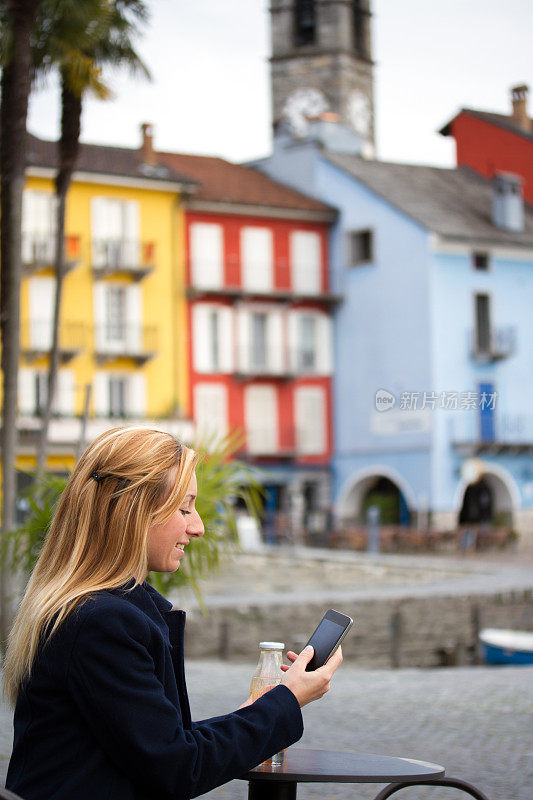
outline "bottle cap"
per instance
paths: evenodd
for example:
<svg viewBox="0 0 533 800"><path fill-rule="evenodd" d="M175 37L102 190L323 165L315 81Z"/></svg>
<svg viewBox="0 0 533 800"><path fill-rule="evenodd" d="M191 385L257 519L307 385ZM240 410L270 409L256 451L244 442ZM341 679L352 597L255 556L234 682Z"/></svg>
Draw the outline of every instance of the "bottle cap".
<svg viewBox="0 0 533 800"><path fill-rule="evenodd" d="M284 643L268 641L264 641L259 643L260 649L269 650L283 650L285 646Z"/></svg>

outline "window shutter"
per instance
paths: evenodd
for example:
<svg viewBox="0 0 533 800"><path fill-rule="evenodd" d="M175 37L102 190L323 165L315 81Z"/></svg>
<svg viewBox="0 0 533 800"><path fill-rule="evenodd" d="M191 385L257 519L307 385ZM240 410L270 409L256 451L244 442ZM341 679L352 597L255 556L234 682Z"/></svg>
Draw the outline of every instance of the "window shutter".
<svg viewBox="0 0 533 800"><path fill-rule="evenodd" d="M236 351L238 370L243 373L249 373L251 362L250 312L246 309L242 307L237 310L237 340Z"/></svg>
<svg viewBox="0 0 533 800"><path fill-rule="evenodd" d="M57 382L55 395L54 410L62 416L73 416L74 412L74 375L71 369L60 369L57 374Z"/></svg>
<svg viewBox="0 0 533 800"><path fill-rule="evenodd" d="M102 268L106 266L107 262L107 249L106 245L108 237L109 204L106 198L102 197L93 197L91 200L91 242L92 266L98 268Z"/></svg>
<svg viewBox="0 0 533 800"><path fill-rule="evenodd" d="M30 368L20 367L18 371L18 401L19 413L25 415L31 415L35 414L36 404L35 389L36 371Z"/></svg>
<svg viewBox="0 0 533 800"><path fill-rule="evenodd" d="M193 361L195 371L199 373L208 373L213 371L212 359L210 350L209 331L208 327L209 323L209 315L212 310L212 306L205 304L196 303L193 308Z"/></svg>
<svg viewBox="0 0 533 800"><path fill-rule="evenodd" d="M193 223L190 230L191 264L191 275L193 286L200 288L215 288L223 286L223 231L221 225L210 223Z"/></svg>
<svg viewBox="0 0 533 800"><path fill-rule="evenodd" d="M296 231L291 234L290 241L290 249L292 280L293 291L308 295L315 295L321 293L321 254L320 237L316 232Z"/></svg>
<svg viewBox="0 0 533 800"><path fill-rule="evenodd" d="M123 243L125 262L126 266L133 267L141 266L140 224L139 213L139 202L133 201L123 201Z"/></svg>
<svg viewBox="0 0 533 800"><path fill-rule="evenodd" d="M245 414L247 441L247 448L249 453L275 453L278 447L278 428L277 395L276 389L272 386L248 386L245 391Z"/></svg>
<svg viewBox="0 0 533 800"><path fill-rule="evenodd" d="M242 281L244 288L257 291L271 292L273 283L273 249L272 232L269 228L244 227L241 232L241 247Z"/></svg>
<svg viewBox="0 0 533 800"><path fill-rule="evenodd" d="M317 373L325 375L331 375L333 371L333 353L332 330L332 320L329 316L322 314L317 314L317 345L318 349L317 358Z"/></svg>
<svg viewBox="0 0 533 800"><path fill-rule="evenodd" d="M95 283L93 287L93 308L94 328L95 346L97 351L101 352L105 351L106 347L105 324L106 326L106 296L107 288L106 284L100 283Z"/></svg>
<svg viewBox="0 0 533 800"><path fill-rule="evenodd" d="M127 412L131 416L143 419L146 415L146 379L144 373L140 372L135 372L128 376Z"/></svg>
<svg viewBox="0 0 533 800"><path fill-rule="evenodd" d="M283 334L283 316L281 311L273 311L268 314L267 333L267 344L268 364L273 373L278 374L282 373L286 368L286 343Z"/></svg>
<svg viewBox="0 0 533 800"><path fill-rule="evenodd" d="M142 290L140 285L129 285L126 291L126 339L128 347L128 351L132 353L137 353L142 351L143 344L142 339Z"/></svg>
<svg viewBox="0 0 533 800"><path fill-rule="evenodd" d="M53 320L56 287L54 278L37 277L29 280L29 305L30 327L30 346L40 350L46 350L51 349Z"/></svg>
<svg viewBox="0 0 533 800"><path fill-rule="evenodd" d="M301 387L295 390L295 416L297 451L303 455L319 455L324 453L326 448L325 409L325 399L324 390L320 387Z"/></svg>
<svg viewBox="0 0 533 800"><path fill-rule="evenodd" d="M109 416L109 373L101 371L102 372L95 372L93 378L93 396L94 412L96 416L103 417Z"/></svg>
<svg viewBox="0 0 533 800"><path fill-rule="evenodd" d="M220 369L222 373L231 373L233 370L234 354L234 342L233 319L233 314L232 309L226 306L219 307L219 329Z"/></svg>
<svg viewBox="0 0 533 800"><path fill-rule="evenodd" d="M227 391L225 385L221 384L210 383L208 384L197 384L194 389L194 415L197 436L202 440L208 441L213 438L221 438L226 434L228 425L227 400Z"/></svg>

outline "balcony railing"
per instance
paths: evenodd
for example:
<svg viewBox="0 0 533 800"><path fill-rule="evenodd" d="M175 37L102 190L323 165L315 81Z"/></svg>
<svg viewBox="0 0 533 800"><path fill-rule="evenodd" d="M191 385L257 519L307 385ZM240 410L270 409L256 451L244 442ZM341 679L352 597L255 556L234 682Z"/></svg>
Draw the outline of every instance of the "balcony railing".
<svg viewBox="0 0 533 800"><path fill-rule="evenodd" d="M122 325L112 324L106 324L95 327L95 354L97 361L101 364L121 358L133 359L137 365L142 365L155 356L158 348L158 329L154 326L145 326L129 324Z"/></svg>
<svg viewBox="0 0 533 800"><path fill-rule="evenodd" d="M231 273L237 270L241 275L241 281L225 283L224 279L219 283L213 281L196 278L191 270L192 278L187 290L189 297L194 298L209 295L215 295L222 296L237 300L248 297L271 298L288 301L307 300L330 304L337 304L343 299L340 295L332 293L329 289L323 290L321 281L307 281L308 273L303 270L296 271L287 265L274 265L271 275L270 286L267 280L264 285L246 285L244 278L244 268L235 263L228 264L223 270ZM206 270L207 276L214 271L206 264ZM201 273L201 268L197 271Z"/></svg>
<svg viewBox="0 0 533 800"><path fill-rule="evenodd" d="M449 421L449 436L455 450L465 455L483 452L533 452L533 414L522 414L502 413L495 411L489 425L483 424L479 409L453 411L453 417Z"/></svg>
<svg viewBox="0 0 533 800"><path fill-rule="evenodd" d="M35 360L49 354L52 346L52 324L50 320L32 320L21 325L21 337L20 344L22 354L29 360ZM63 363L72 359L87 347L88 335L87 327L81 323L68 322L60 325L59 330L59 347L60 359Z"/></svg>
<svg viewBox="0 0 533 800"><path fill-rule="evenodd" d="M264 356L256 351L253 347L243 347L236 347L235 354L235 367L233 371L237 377L243 378L262 377L260 376L283 378L287 379L303 375L326 375L320 364L318 354L310 349L292 349L285 346L276 352L273 348L268 348Z"/></svg>
<svg viewBox="0 0 533 800"><path fill-rule="evenodd" d="M137 280L141 280L155 269L155 243L151 242L145 243L135 240L103 239L96 239L91 241L91 261L93 272L96 278L104 277L111 274L118 274L127 275Z"/></svg>
<svg viewBox="0 0 533 800"><path fill-rule="evenodd" d="M322 449L312 438L312 431L283 425L278 432L270 428L264 428L258 427L247 431L246 438L240 453L242 457L259 458L267 458L286 459L310 456L325 456L325 443Z"/></svg>
<svg viewBox="0 0 533 800"><path fill-rule="evenodd" d="M23 267L26 274L31 274L39 270L54 268L55 264L55 237L51 234L31 234L23 233L22 238L22 257ZM65 239L65 268L68 270L72 269L80 259L80 238L77 236L67 236Z"/></svg>
<svg viewBox="0 0 533 800"><path fill-rule="evenodd" d="M516 350L516 328L512 326L505 326L503 327L491 328L484 343L480 340L475 330L470 331L469 336L469 347L472 358L477 361L485 363L500 360L508 357L514 354Z"/></svg>

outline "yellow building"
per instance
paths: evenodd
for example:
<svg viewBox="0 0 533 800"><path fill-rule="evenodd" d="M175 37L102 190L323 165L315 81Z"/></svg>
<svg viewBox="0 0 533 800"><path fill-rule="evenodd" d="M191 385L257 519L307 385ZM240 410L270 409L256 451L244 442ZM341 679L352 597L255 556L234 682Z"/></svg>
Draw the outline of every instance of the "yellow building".
<svg viewBox="0 0 533 800"><path fill-rule="evenodd" d="M143 146L139 150L83 144L67 200L66 251L68 266L61 306L60 340L61 359L53 421L50 429L49 468L72 466L80 437L82 413L88 400L89 414L86 437L88 441L104 428L127 421L149 420L185 438L190 435L188 400L188 352L185 287L184 197L195 188L193 182L154 160L149 126L143 126ZM45 399L55 293L54 262L54 177L57 163L56 144L29 136L28 165L23 211L23 255L24 275L21 293L21 355L19 381L20 444L21 466L31 466L40 419L39 415Z"/></svg>

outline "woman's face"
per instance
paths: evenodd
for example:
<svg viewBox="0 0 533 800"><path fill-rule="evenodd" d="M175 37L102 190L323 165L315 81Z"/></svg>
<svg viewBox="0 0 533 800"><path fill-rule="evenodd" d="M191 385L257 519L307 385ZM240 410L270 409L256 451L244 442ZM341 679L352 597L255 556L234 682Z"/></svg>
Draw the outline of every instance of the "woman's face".
<svg viewBox="0 0 533 800"><path fill-rule="evenodd" d="M197 493L197 483L195 474L193 474L186 496L178 510L174 512L170 518L163 523L153 525L148 529L147 542L148 571L163 572L175 572L179 567L181 558L185 555L184 551L191 538L203 536L204 528L201 518L195 508L195 501Z"/></svg>

